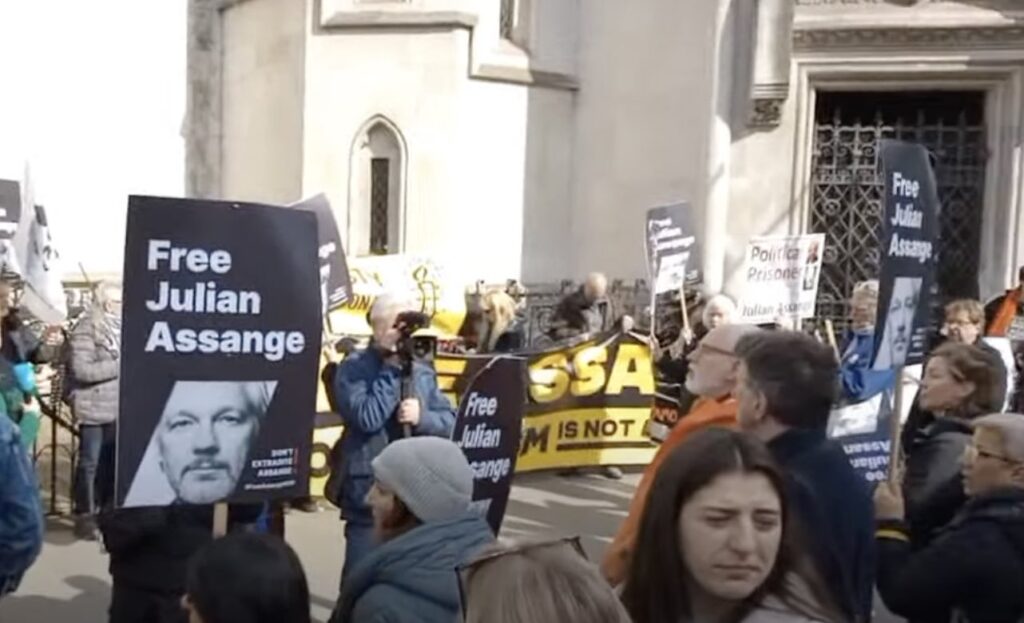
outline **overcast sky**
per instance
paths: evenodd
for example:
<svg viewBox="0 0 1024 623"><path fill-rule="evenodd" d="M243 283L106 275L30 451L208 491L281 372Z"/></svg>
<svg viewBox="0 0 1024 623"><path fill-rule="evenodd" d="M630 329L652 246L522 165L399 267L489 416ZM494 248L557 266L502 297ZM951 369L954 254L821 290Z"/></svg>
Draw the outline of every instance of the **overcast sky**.
<svg viewBox="0 0 1024 623"><path fill-rule="evenodd" d="M186 0L0 0L0 177L20 179L26 158L30 161L37 199L49 212L55 240L65 260L65 272L76 272L80 260L91 273L121 272L127 194L182 195L184 184L184 148L181 132L185 106L185 72Z"/></svg>

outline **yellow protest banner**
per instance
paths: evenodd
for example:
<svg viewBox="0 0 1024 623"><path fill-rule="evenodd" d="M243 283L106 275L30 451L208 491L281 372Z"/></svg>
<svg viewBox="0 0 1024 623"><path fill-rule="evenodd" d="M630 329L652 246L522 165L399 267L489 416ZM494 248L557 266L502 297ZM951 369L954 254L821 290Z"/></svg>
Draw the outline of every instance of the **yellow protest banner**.
<svg viewBox="0 0 1024 623"><path fill-rule="evenodd" d="M466 315L465 285L452 277L442 266L432 260L408 255L387 255L355 258L350 259L349 267L352 284L352 296L340 307L331 311L328 317L328 326L331 334L350 336L369 336L371 332L366 317L376 297L386 292L405 296L432 319L432 328L443 337L452 337L457 335Z"/></svg>
<svg viewBox="0 0 1024 623"><path fill-rule="evenodd" d="M610 333L572 346L518 355L528 359L528 395L523 424L523 433L516 468L517 473L570 467L647 465L657 448L648 435L655 390L653 363L649 346L634 334ZM493 356L438 354L435 363L439 387L455 405L474 376ZM311 494L320 496L327 474L326 455L343 430L334 419L317 416L322 425L315 433Z"/></svg>

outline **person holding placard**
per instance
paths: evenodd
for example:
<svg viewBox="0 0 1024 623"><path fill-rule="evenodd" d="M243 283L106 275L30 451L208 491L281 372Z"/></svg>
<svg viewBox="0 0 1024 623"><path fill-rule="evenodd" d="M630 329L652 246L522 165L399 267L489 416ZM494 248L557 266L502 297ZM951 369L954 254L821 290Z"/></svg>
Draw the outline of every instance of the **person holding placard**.
<svg viewBox="0 0 1024 623"><path fill-rule="evenodd" d="M340 506L345 525L346 552L342 579L346 577L353 567L372 550L375 544L372 511L366 499L373 482L372 462L388 444L407 435L450 437L455 421L455 411L448 399L438 389L436 373L429 362L413 361L407 385L413 395L403 398L403 362L397 351L401 337L398 317L413 306L396 295L385 294L378 297L372 306L369 317L374 336L368 348L350 355L338 366L334 381L339 410L345 426L339 448Z"/></svg>
<svg viewBox="0 0 1024 623"><path fill-rule="evenodd" d="M851 316L851 327L846 338L840 365L840 380L843 399L851 404L869 399L894 385L895 376L892 370L875 371L871 367L871 358L874 339L874 324L878 307L879 283L875 279L856 284L850 300Z"/></svg>
<svg viewBox="0 0 1024 623"><path fill-rule="evenodd" d="M919 396L920 407L925 411L935 414L935 419L923 428L907 454L903 491L907 504L907 516L914 548L926 546L961 508L965 501L960 474L960 461L971 434L971 421L984 414L997 412L1002 408L1004 397L1001 391L1006 379L996 358L982 349L964 344L951 342L941 346L932 353L926 365Z"/></svg>

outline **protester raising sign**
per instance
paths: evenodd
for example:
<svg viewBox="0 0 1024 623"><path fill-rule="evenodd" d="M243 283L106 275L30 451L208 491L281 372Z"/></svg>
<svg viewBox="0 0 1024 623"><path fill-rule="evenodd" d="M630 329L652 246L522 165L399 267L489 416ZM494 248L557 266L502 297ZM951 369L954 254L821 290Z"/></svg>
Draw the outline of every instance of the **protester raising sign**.
<svg viewBox="0 0 1024 623"><path fill-rule="evenodd" d="M885 208L882 225L879 297L874 346L873 370L891 369L922 362L927 345L928 316L936 262L935 243L937 239L939 203L934 175L925 148L919 145L884 139L880 151L885 182Z"/></svg>
<svg viewBox="0 0 1024 623"><path fill-rule="evenodd" d="M495 534L499 533L509 496L519 448L525 399L525 360L509 356L489 359L470 382L460 404L452 438L462 449L474 473L474 506L487 520Z"/></svg>
<svg viewBox="0 0 1024 623"><path fill-rule="evenodd" d="M247 502L304 495L308 485L320 329L316 218L312 213L260 205L133 196L129 202L124 278L120 413L117 440L116 499L118 506L154 506L184 503Z"/></svg>
<svg viewBox="0 0 1024 623"><path fill-rule="evenodd" d="M648 209L646 224L646 251L652 279L655 284L655 294L679 291L685 284L697 284L702 280L699 260L700 252L693 229L690 205L685 202Z"/></svg>
<svg viewBox="0 0 1024 623"><path fill-rule="evenodd" d="M824 234L809 234L800 236L762 237L752 239L747 246L745 271L746 283L740 309L740 315L743 322L753 324L770 323L780 319L795 321L814 317L816 296L824 249Z"/></svg>
<svg viewBox="0 0 1024 623"><path fill-rule="evenodd" d="M325 314L339 308L351 297L351 282L346 259L334 213L326 196L322 193L291 206L304 210L311 211L316 215L318 230L318 253L320 264L320 277L322 309Z"/></svg>

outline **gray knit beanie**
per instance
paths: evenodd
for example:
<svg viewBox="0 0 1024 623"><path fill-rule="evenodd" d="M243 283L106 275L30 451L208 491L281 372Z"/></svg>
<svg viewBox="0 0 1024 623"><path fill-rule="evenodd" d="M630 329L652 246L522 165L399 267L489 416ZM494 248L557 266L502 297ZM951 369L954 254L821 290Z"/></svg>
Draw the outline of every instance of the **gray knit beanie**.
<svg viewBox="0 0 1024 623"><path fill-rule="evenodd" d="M394 493L421 522L445 521L459 517L467 513L472 499L474 475L462 451L454 442L444 438L424 436L401 439L389 444L372 462L374 476L383 488Z"/></svg>

